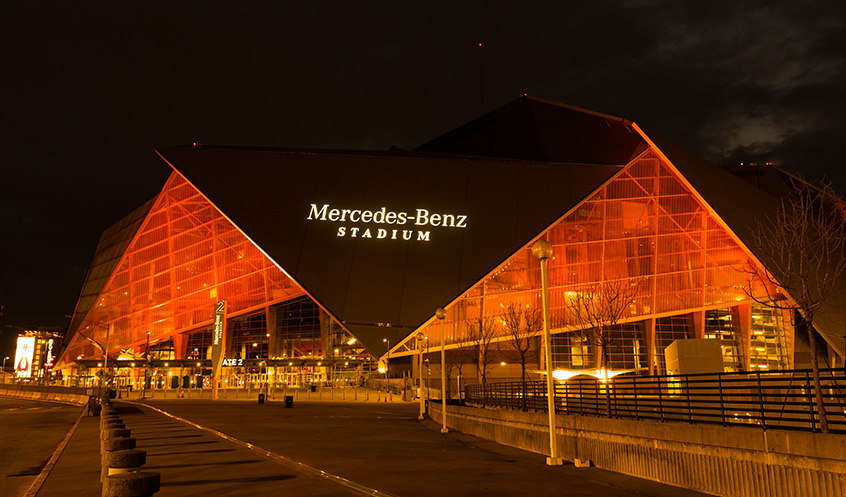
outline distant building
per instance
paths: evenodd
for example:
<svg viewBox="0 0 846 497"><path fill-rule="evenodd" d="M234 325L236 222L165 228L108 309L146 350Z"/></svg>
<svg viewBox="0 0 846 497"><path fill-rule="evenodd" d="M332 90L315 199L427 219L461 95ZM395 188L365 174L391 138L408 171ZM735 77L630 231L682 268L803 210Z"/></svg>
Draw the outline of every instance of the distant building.
<svg viewBox="0 0 846 497"><path fill-rule="evenodd" d="M26 330L18 335L16 352L13 365L14 375L18 378L41 379L50 377L52 373L62 342L63 334L55 331L37 330Z"/></svg>
<svg viewBox="0 0 846 497"><path fill-rule="evenodd" d="M644 282L617 329L615 342L607 351L613 368L658 374L667 372L664 351L677 339L717 340L723 371L758 371L793 368L807 363L807 355L793 329L793 316L757 304L742 291L749 280L743 265L759 263L748 247L753 216L773 210L790 176L774 167L759 168L766 186L719 168L627 120L525 96L418 147L383 151L339 151L222 147L200 145L159 149L159 154L174 170L158 195L102 234L76 308L60 365L73 371L103 358L92 340L109 349L110 359L151 360L160 371L197 367L195 374L209 374L214 303L226 299L226 367L232 384L275 376L272 381L298 386L313 381L357 381L377 358L411 368L417 331L426 333L429 351L440 347L436 308L446 308L446 345L450 350L467 346L468 321L483 316L498 320L505 306L540 306L540 272L529 247L541 237L555 246L550 271L554 366L563 369L597 368L598 350L579 336L578 325L567 310L573 296L594 282L630 278ZM816 325L832 360L844 355L844 313L831 307L821 310Z"/></svg>

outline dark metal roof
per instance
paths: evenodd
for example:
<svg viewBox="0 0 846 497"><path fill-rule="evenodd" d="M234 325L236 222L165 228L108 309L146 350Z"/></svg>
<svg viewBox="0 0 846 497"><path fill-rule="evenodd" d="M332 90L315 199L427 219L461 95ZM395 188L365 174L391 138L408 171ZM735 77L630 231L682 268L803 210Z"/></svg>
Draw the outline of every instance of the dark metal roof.
<svg viewBox="0 0 846 497"><path fill-rule="evenodd" d="M88 312L107 283L158 197L157 196L145 203L104 231L101 235L86 276L68 332L64 340L65 345L69 344Z"/></svg>
<svg viewBox="0 0 846 497"><path fill-rule="evenodd" d="M597 164L626 164L647 148L646 143L632 127L630 121L528 96L524 96L416 148L421 151L554 162Z"/></svg>
<svg viewBox="0 0 846 497"><path fill-rule="evenodd" d="M159 154L197 188L327 310L342 322L372 353L382 354L386 337L394 345L433 315L435 309L458 297L621 169L619 165L587 165L449 157L416 157L370 154L365 155L201 147L160 148ZM311 204L342 209L358 209L416 213L416 209L426 209L431 213L467 216L466 228L381 225L307 220ZM349 237L351 227L371 228L373 238ZM401 240L402 229L412 230L412 241ZM429 241L418 241L418 231L429 231ZM385 239L376 239L379 228L389 230ZM393 228L400 230L399 239L390 240ZM346 237L337 237L340 226L347 228Z"/></svg>
<svg viewBox="0 0 846 497"><path fill-rule="evenodd" d="M773 267L776 263L765 254L755 250L756 244L755 235L758 222L772 215L781 205L782 198L793 193L792 176L778 168L750 170L744 168L722 168L712 164L658 135L642 130L667 157L705 201L758 259L765 266ZM837 288L816 313L814 325L824 339L840 354L844 354L844 330L846 326L846 275L841 275L837 282Z"/></svg>

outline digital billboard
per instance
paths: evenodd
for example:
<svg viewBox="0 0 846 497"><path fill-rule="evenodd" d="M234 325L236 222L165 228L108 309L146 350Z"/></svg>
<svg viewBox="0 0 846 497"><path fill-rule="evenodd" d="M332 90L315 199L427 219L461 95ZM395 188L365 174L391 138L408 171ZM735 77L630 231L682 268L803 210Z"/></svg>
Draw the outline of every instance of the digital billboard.
<svg viewBox="0 0 846 497"><path fill-rule="evenodd" d="M27 378L31 377L32 371L32 365L35 346L35 337L30 337L24 336L22 337L18 337L17 344L17 348L15 358L15 373L16 377L22 377Z"/></svg>

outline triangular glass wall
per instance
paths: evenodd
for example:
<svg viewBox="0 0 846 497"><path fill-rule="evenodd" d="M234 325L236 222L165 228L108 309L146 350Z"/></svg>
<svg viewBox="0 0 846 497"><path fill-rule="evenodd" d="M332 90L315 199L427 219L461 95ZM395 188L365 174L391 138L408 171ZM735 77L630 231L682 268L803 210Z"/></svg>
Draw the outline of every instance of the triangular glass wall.
<svg viewBox="0 0 846 497"><path fill-rule="evenodd" d="M723 226L684 184L673 167L649 149L627 165L619 175L541 235L554 245L553 257L549 262L551 328L554 334L574 329L579 325L568 309L568 299L595 282L623 279L639 279L638 296L625 315L627 320L676 314L711 307L728 306L735 302L749 299L743 291L748 276L743 268L752 261ZM467 343L467 323L481 315L488 317L501 316L505 306L520 305L541 308L541 284L539 264L528 246L519 251L494 272L447 307L447 316L444 322L446 346ZM439 323L434 319L423 329L431 345L439 347Z"/></svg>
<svg viewBox="0 0 846 497"><path fill-rule="evenodd" d="M232 316L304 295L304 291L281 270L212 204L178 173L173 172L149 213L98 297L97 301L83 316L74 316L82 322L63 355L64 361L102 356L86 336L106 346L108 325L114 325L108 340L108 348L113 356L120 350L144 348L148 330L153 343L186 331L209 325L212 320L213 303L222 299L227 299L227 314Z"/></svg>

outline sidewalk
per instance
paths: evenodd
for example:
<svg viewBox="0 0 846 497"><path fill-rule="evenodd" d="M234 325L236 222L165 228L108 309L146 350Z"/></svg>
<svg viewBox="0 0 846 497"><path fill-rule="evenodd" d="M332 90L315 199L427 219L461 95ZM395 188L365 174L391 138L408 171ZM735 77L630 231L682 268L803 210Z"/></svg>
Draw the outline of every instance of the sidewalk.
<svg viewBox="0 0 846 497"><path fill-rule="evenodd" d="M259 405L255 402L174 399L147 401L148 406L118 402L114 403L138 443L138 449L147 450L147 465L142 469L161 472L161 490L156 496L293 495L297 496L368 495L411 497L453 496L586 496L620 497L635 495L660 497L700 496L704 494L591 468L577 469L572 464L551 468L544 464L545 457L455 432L440 435L437 423L417 420L418 406L412 402L356 402L299 401L290 410L280 401ZM98 441L99 417L84 418L37 496L96 495L100 493ZM155 409L189 420L194 426L168 416ZM216 436L208 430L221 432L235 441Z"/></svg>
<svg viewBox="0 0 846 497"><path fill-rule="evenodd" d="M330 482L290 468L260 456L249 450L144 407L115 403L120 416L137 440L137 449L147 450L147 462L143 470L161 472L161 490L155 495L160 497L248 495L332 496L343 495L359 495ZM64 497L70 495L100 495L99 434L99 417L85 417L80 424L38 493L37 497Z"/></svg>

